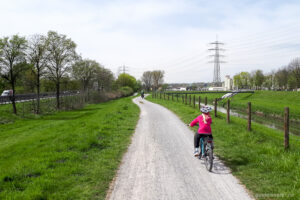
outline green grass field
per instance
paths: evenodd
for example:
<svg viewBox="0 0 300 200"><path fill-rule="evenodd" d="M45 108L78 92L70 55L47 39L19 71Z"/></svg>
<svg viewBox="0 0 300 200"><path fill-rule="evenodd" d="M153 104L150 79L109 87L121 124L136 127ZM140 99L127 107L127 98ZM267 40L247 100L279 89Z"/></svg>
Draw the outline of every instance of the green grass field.
<svg viewBox="0 0 300 200"><path fill-rule="evenodd" d="M0 199L57 199L61 200L68 199L104 199L109 185L113 178L120 163L123 154L129 145L131 136L134 131L139 115L139 110L137 106L131 102L131 98L122 98L122 99L110 101L105 103L89 105L80 110L64 112L59 112L53 115L43 116L38 119L21 119L17 117L13 117L13 122L0 125Z"/></svg>
<svg viewBox="0 0 300 200"><path fill-rule="evenodd" d="M296 136L290 135L290 149L284 152L283 139L283 133L263 126L263 125L252 123L253 132L247 132L247 121L236 117L231 117L231 123L227 124L225 115L219 112L217 119L212 115L213 121L212 128L215 144L215 153L231 168L232 172L252 193L257 199L287 199L296 200L300 199L300 138ZM200 114L198 110L191 107L180 102L175 102L157 99L152 99L150 95L147 99L151 101L162 105L169 109L179 116L184 123L188 123L198 115Z"/></svg>
<svg viewBox="0 0 300 200"><path fill-rule="evenodd" d="M284 108L289 106L290 110L290 118L300 120L300 92L284 91L255 91L254 94L245 93L237 94L231 98L231 109L237 109L242 111L246 111L248 102L252 102L252 112L258 112L263 113L268 116L272 116L283 117L284 113ZM201 102L203 103L206 96L209 104L212 104L215 99L222 97L225 93L209 93L205 94L196 94L196 99L198 103L198 97L201 96ZM226 104L227 99L218 102L220 107ZM178 99L182 101L181 97ZM174 94L174 98L176 97Z"/></svg>
<svg viewBox="0 0 300 200"><path fill-rule="evenodd" d="M255 94L239 94L231 98L232 107L242 109L246 109L248 101L252 103L253 111L259 111L265 113L263 114L272 115L283 116L285 107L290 107L290 116L292 119L296 119L300 120L300 92L280 91L255 91Z"/></svg>

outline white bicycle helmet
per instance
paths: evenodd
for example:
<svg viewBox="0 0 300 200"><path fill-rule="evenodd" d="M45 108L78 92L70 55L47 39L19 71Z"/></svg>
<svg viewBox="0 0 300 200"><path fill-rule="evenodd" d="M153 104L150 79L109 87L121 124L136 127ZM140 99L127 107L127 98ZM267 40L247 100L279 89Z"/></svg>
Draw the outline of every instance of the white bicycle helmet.
<svg viewBox="0 0 300 200"><path fill-rule="evenodd" d="M200 111L203 113L209 113L212 109L212 108L208 106L205 106L201 107Z"/></svg>

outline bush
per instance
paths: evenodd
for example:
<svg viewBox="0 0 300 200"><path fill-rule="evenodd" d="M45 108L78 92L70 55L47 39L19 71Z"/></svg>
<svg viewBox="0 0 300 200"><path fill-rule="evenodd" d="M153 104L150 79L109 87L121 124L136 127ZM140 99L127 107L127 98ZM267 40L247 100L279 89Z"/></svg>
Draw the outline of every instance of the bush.
<svg viewBox="0 0 300 200"><path fill-rule="evenodd" d="M118 90L121 92L121 96L128 96L132 95L134 91L133 90L131 87L125 86L126 87L122 87Z"/></svg>

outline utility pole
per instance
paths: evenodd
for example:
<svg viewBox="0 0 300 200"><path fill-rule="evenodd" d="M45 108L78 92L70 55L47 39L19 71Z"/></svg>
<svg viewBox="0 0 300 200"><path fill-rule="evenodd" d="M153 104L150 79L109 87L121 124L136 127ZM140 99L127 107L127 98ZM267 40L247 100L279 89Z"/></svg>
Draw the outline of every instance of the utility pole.
<svg viewBox="0 0 300 200"><path fill-rule="evenodd" d="M209 43L209 44L214 46L214 47L207 50L214 51L214 54L209 56L214 58L213 61L208 62L210 63L214 63L214 73L213 82L214 86L221 86L220 68L220 63L224 63L224 61L222 61L221 62L220 57L224 57L224 55L222 55L221 56L220 51L225 51L225 49L219 47L225 44L220 42L219 42L217 37L216 36L216 41L214 42Z"/></svg>
<svg viewBox="0 0 300 200"><path fill-rule="evenodd" d="M121 65L118 69L118 74L122 74L120 73L124 74L129 71L128 67L124 65L122 67Z"/></svg>
<svg viewBox="0 0 300 200"><path fill-rule="evenodd" d="M129 71L128 67L124 65L122 67L121 65L118 69L118 73L119 75L121 74L125 75L124 74ZM122 77L121 83L123 87L125 85L125 81Z"/></svg>

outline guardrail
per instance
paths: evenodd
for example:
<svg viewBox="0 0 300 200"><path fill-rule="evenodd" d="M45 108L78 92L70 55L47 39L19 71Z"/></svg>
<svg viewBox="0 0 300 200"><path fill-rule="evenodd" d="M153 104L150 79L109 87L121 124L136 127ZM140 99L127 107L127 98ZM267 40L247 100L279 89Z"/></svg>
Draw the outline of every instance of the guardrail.
<svg viewBox="0 0 300 200"><path fill-rule="evenodd" d="M177 91L179 92L171 91L161 92L159 93L172 94L202 94L217 93L254 93L254 91L252 90L248 90L250 91L190 91L192 92L184 91L185 92Z"/></svg>

